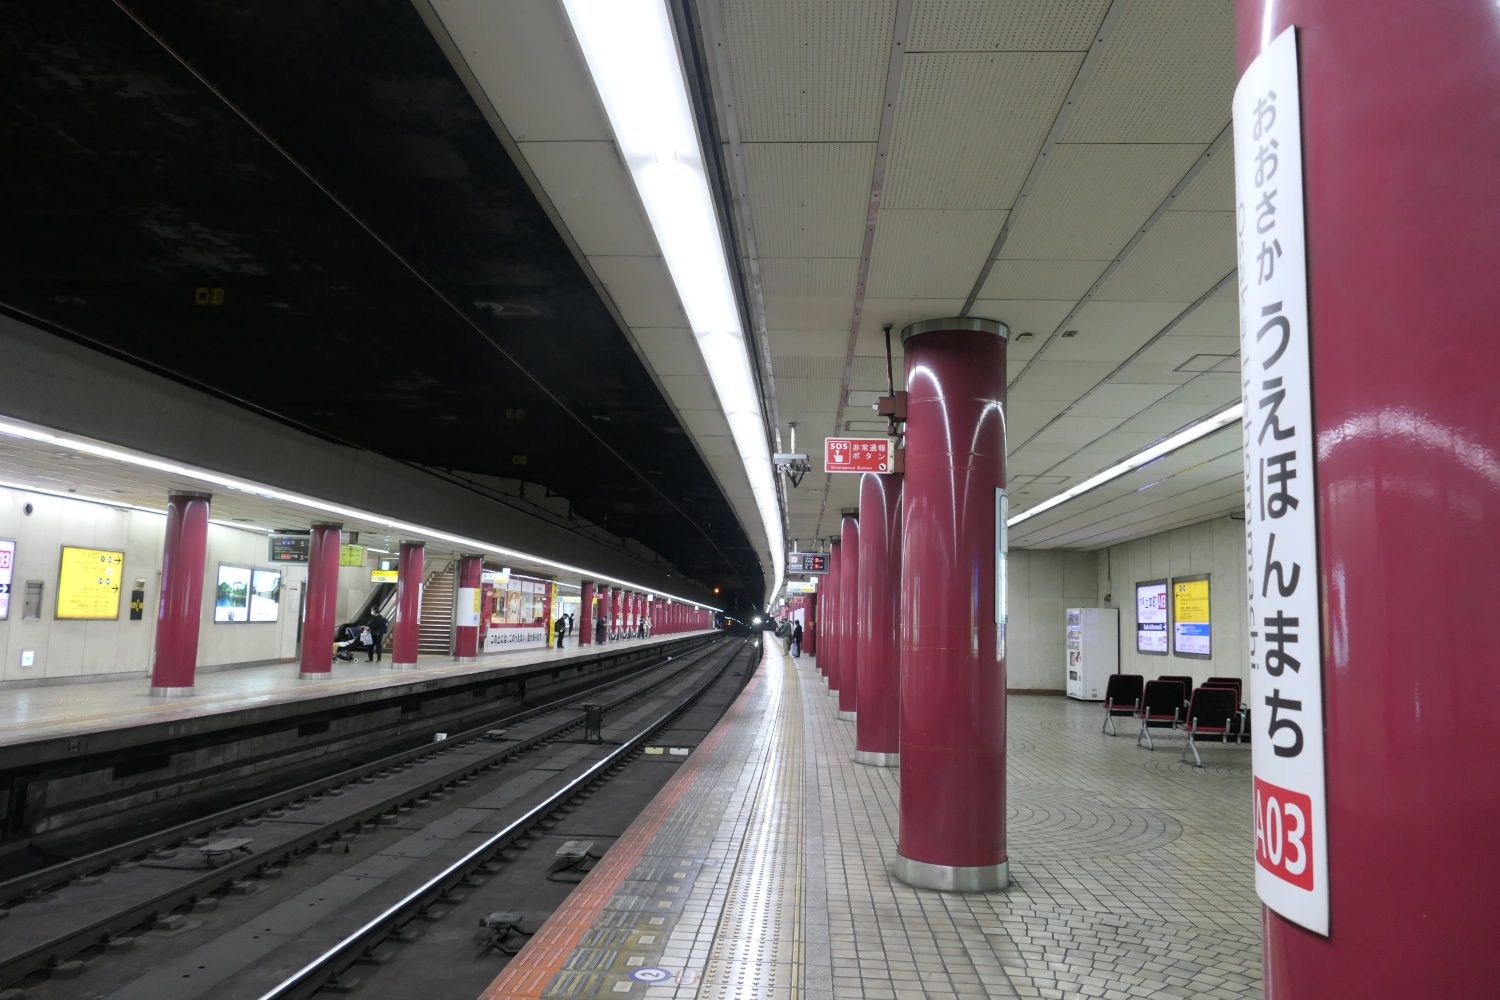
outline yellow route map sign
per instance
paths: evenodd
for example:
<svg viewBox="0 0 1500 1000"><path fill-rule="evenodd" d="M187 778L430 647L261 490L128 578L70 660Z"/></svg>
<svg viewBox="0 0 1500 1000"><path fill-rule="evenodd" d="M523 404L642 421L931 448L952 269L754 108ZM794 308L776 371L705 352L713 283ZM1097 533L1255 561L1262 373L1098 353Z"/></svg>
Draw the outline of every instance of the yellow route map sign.
<svg viewBox="0 0 1500 1000"><path fill-rule="evenodd" d="M123 570L124 553L119 551L62 546L57 592L56 619L85 620L115 619L119 616L121 581Z"/></svg>

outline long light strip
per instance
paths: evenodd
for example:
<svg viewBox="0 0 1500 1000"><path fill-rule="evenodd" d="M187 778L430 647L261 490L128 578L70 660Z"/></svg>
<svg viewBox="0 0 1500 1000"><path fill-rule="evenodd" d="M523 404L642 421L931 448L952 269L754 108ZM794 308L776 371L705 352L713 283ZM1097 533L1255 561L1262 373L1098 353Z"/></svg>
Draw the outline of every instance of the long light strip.
<svg viewBox="0 0 1500 1000"><path fill-rule="evenodd" d="M779 592L785 569L785 544L779 503L767 434L701 148L670 20L662 0L564 0L565 9L664 257L744 466L764 528L774 569L771 594Z"/></svg>
<svg viewBox="0 0 1500 1000"><path fill-rule="evenodd" d="M1240 420L1243 414L1243 403L1238 403L1215 415L1197 423L1097 474L1067 490L1007 520L1007 526L1012 527L1139 468L1159 458Z"/></svg>
<svg viewBox="0 0 1500 1000"><path fill-rule="evenodd" d="M0 418L0 435L46 444L235 491L345 519L373 523L396 532L449 543L462 551L485 552L512 559L518 559L589 579L652 594L660 594L698 609L719 611L723 609L660 591L652 587L488 542L287 491L146 454L118 448L76 436L6 419ZM155 513L151 508L137 508Z"/></svg>

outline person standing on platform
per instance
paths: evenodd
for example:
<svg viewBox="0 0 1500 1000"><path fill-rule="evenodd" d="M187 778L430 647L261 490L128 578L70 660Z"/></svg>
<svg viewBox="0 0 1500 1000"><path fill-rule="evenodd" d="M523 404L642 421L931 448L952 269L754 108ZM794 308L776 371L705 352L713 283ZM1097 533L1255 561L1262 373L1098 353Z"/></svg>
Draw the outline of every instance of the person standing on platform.
<svg viewBox="0 0 1500 1000"><path fill-rule="evenodd" d="M564 639L567 622L565 616L559 616L556 620L553 627L556 643L556 648L561 649L564 647Z"/></svg>
<svg viewBox="0 0 1500 1000"><path fill-rule="evenodd" d="M791 656L794 658L799 658L803 636L803 627L801 621L796 621L793 625L791 639Z"/></svg>
<svg viewBox="0 0 1500 1000"><path fill-rule="evenodd" d="M370 633L371 641L368 660L372 662L380 662L383 658L383 642L388 630L388 621L377 611L372 614L367 627Z"/></svg>
<svg viewBox="0 0 1500 1000"><path fill-rule="evenodd" d="M602 615L595 619L595 642L603 645L606 641L606 621Z"/></svg>

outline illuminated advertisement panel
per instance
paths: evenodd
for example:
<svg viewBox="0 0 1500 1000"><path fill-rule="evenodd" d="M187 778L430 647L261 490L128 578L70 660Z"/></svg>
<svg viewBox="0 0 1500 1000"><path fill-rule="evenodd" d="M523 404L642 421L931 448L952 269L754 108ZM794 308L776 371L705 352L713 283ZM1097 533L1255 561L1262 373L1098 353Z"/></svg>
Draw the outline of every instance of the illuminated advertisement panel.
<svg viewBox="0 0 1500 1000"><path fill-rule="evenodd" d="M121 551L65 546L61 548L55 617L62 620L106 620L119 618L120 594L124 555Z"/></svg>

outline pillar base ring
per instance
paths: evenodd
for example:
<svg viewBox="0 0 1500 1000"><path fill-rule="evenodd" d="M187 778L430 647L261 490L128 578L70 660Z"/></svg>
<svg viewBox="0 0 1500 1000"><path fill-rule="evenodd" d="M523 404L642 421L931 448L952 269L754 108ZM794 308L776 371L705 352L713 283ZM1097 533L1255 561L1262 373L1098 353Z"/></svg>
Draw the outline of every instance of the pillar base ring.
<svg viewBox="0 0 1500 1000"><path fill-rule="evenodd" d="M870 751L856 751L852 758L855 763L863 765L879 767L899 767L899 753L893 752L889 753Z"/></svg>
<svg viewBox="0 0 1500 1000"><path fill-rule="evenodd" d="M149 691L149 696L168 698L190 697L195 695L195 688L191 686L152 686Z"/></svg>
<svg viewBox="0 0 1500 1000"><path fill-rule="evenodd" d="M404 663L392 661L390 665L391 669L398 670L409 670L416 669L419 665L415 662Z"/></svg>
<svg viewBox="0 0 1500 1000"><path fill-rule="evenodd" d="M891 876L910 886L946 892L980 892L1001 890L1008 886L1008 861L986 866L951 866L916 861L899 855L891 868Z"/></svg>
<svg viewBox="0 0 1500 1000"><path fill-rule="evenodd" d="M856 719L856 712L851 710L839 710L836 714L836 718L841 721L854 722Z"/></svg>
<svg viewBox="0 0 1500 1000"><path fill-rule="evenodd" d="M460 656L455 658L457 663L470 663L477 662L479 658L476 656Z"/></svg>
<svg viewBox="0 0 1500 1000"><path fill-rule="evenodd" d="M324 680L331 679L333 675L331 670L326 671L299 671L298 676L298 680Z"/></svg>

